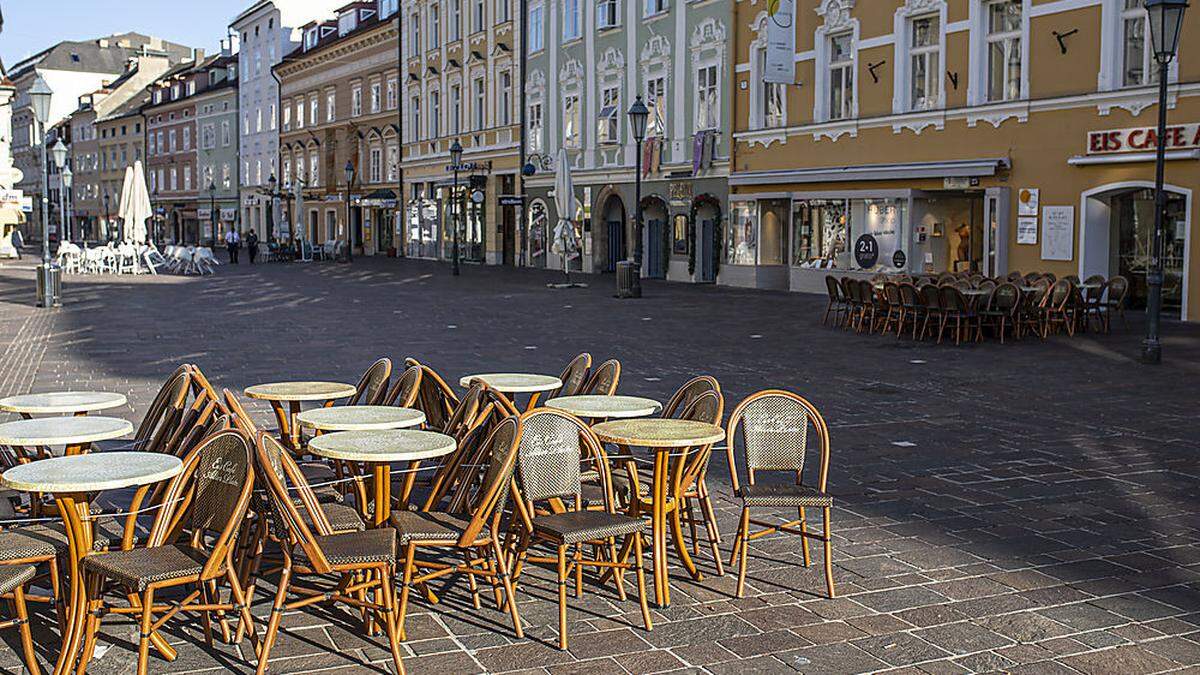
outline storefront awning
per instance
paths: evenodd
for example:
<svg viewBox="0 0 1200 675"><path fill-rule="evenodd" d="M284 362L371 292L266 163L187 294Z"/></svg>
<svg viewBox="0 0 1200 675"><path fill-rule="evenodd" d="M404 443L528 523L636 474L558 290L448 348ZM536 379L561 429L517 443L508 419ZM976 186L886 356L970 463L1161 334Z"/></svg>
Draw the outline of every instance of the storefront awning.
<svg viewBox="0 0 1200 675"><path fill-rule="evenodd" d="M729 180L730 185L768 185L798 183L819 183L955 177L975 177L994 176L999 170L1010 168L1010 161L1006 158L987 158L983 159L957 160L942 162L928 162L877 164L839 167L822 167L734 173Z"/></svg>

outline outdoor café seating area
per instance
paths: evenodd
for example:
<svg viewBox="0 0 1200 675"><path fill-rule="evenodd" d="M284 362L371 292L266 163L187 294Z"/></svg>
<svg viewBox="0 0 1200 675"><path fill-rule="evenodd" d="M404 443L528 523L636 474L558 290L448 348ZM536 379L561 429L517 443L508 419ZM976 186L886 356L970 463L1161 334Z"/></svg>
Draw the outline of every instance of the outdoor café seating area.
<svg viewBox="0 0 1200 675"><path fill-rule="evenodd" d="M527 640L520 609L538 601L557 603L558 631L547 642L565 651L571 642L567 608L585 594L600 593L630 606L624 620L636 631L653 631L651 608L671 605L672 571L704 584L703 569L737 574L736 597L744 595L749 548L763 536L793 535L806 567L814 563L808 540L820 543L825 586L811 591L833 597L829 430L819 410L798 393L771 389L728 403L716 378L697 373L665 401L621 394L622 363L585 354L541 372L495 374L486 367L448 379L423 361L379 359L348 381L284 380L219 391L196 364L180 364L135 421L111 415L128 404L124 394L98 391L45 392L0 398L0 591L11 613L0 625L18 632L27 669L41 673L29 623L56 626L60 644L43 646L43 657L57 658L53 673L85 672L99 648L102 625L124 622L133 632L139 673L165 671L178 654L172 625L199 620L205 642L248 643L259 674L265 672L283 623L313 605L329 606L389 651L396 672L404 673L406 618L415 604L431 606L450 593L469 596L469 603L442 604L442 612L470 612L492 603L508 623L496 626L510 639ZM709 469L714 451L725 458L741 516L733 542L721 541L712 500ZM527 580L535 568L555 580L556 598L528 595ZM857 326L876 322L846 310L837 319Z"/></svg>
<svg viewBox="0 0 1200 675"><path fill-rule="evenodd" d="M952 338L955 344L983 341L986 336L1004 343L1008 337L1018 341L1032 335L1044 340L1053 334L1075 335L1087 331L1110 333L1114 313L1123 320L1130 282L1124 277L1095 275L1082 281L1074 274L1060 278L1051 273L1022 273L1015 271L1004 277L991 278L975 273L945 273L938 275L877 275L870 279L826 276L828 302L821 323L860 333L876 333L914 340L934 340L938 344Z"/></svg>

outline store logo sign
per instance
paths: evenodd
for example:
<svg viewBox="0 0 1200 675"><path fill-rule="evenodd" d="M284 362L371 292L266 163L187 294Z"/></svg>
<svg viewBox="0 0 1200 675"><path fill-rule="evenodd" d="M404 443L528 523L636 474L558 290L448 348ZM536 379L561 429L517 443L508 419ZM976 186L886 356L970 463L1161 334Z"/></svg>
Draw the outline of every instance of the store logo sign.
<svg viewBox="0 0 1200 675"><path fill-rule="evenodd" d="M1156 150L1158 139L1157 130L1153 127L1138 127L1121 129L1089 132L1087 139L1087 154L1110 154L1130 152L1147 152ZM1166 150L1200 149L1200 123L1180 125L1168 126L1164 137Z"/></svg>

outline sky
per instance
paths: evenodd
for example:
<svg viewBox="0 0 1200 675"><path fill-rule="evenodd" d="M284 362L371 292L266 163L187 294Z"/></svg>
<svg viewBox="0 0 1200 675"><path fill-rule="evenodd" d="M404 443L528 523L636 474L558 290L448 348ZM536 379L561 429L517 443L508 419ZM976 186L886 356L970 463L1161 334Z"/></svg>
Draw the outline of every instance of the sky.
<svg viewBox="0 0 1200 675"><path fill-rule="evenodd" d="M4 28L0 38L0 59L9 66L62 40L81 40L130 31L161 37L166 40L204 49L209 54L219 49L219 42L226 34L229 21L250 4L249 0L204 0L197 2L164 0L0 0L4 18Z"/></svg>

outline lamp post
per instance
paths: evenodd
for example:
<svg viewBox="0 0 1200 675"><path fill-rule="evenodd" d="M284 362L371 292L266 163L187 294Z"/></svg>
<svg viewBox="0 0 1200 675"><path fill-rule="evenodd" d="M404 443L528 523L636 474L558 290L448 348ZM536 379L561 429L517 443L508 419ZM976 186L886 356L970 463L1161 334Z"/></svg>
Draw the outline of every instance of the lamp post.
<svg viewBox="0 0 1200 675"><path fill-rule="evenodd" d="M269 194L270 201L268 209L268 229L263 240L270 240L275 233L276 224L275 201L277 197L277 191L278 181L274 173L271 173L268 180Z"/></svg>
<svg viewBox="0 0 1200 675"><path fill-rule="evenodd" d="M451 146L450 152L453 174L453 186L452 201L454 208L452 239L452 275L456 276L460 275L459 256L459 237L461 208L459 201L459 191L458 176L462 158L463 149L457 137Z"/></svg>
<svg viewBox="0 0 1200 675"><path fill-rule="evenodd" d="M208 190L210 197L210 218L212 237L212 247L215 249L218 245L218 233L217 216L215 204L215 194L216 190L214 181L209 183Z"/></svg>
<svg viewBox="0 0 1200 675"><path fill-rule="evenodd" d="M642 271L643 236L643 216L641 194L642 166L642 144L645 138L649 113L639 94L629 109L627 113L635 143L636 164L635 179L635 202L634 255L633 259L634 273L630 290L630 297L639 299L642 295L641 281Z"/></svg>
<svg viewBox="0 0 1200 675"><path fill-rule="evenodd" d="M107 239L109 235L109 228L111 227L110 208L110 196L106 191L103 196L103 201L105 214L104 225L104 235Z"/></svg>
<svg viewBox="0 0 1200 675"><path fill-rule="evenodd" d="M354 243L353 230L351 222L351 189L355 176L355 168L352 162L348 160L344 168L344 172L346 181L346 225L347 231L346 236L348 244L347 251L347 262L353 262L353 245Z"/></svg>
<svg viewBox="0 0 1200 675"><path fill-rule="evenodd" d="M1148 295L1147 308L1148 319L1145 337L1142 344L1141 361L1147 364L1157 364L1161 362L1161 345L1159 336L1164 270L1165 221L1166 197L1164 189L1165 157L1165 141L1167 118L1167 100L1169 65L1177 53L1181 24L1188 4L1186 0L1145 0L1144 5L1148 14L1152 49L1158 66L1159 91L1156 154L1154 238L1151 247L1151 259L1147 274Z"/></svg>
<svg viewBox="0 0 1200 675"><path fill-rule="evenodd" d="M72 240L71 231L73 228L72 216L70 207L71 201L71 194L70 190L73 182L73 173L69 165L65 165L60 173L60 204L63 210L63 233L60 241L68 241Z"/></svg>

